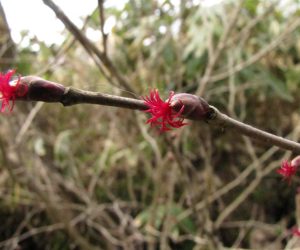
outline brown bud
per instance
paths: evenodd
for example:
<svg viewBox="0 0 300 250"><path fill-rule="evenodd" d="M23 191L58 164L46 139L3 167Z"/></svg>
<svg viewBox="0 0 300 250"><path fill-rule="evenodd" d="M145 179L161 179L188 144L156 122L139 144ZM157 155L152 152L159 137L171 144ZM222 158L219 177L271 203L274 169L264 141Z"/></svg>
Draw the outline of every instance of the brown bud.
<svg viewBox="0 0 300 250"><path fill-rule="evenodd" d="M28 89L27 93L23 96L18 99L24 99L32 101L54 102L60 102L67 88L60 84L42 79L42 78L34 76L27 76L21 78L20 81L21 86L23 85L27 85Z"/></svg>
<svg viewBox="0 0 300 250"><path fill-rule="evenodd" d="M208 115L210 110L209 105L204 99L195 95L190 94L186 93L178 93L180 94L175 94L172 98L171 102L171 106L174 110L178 112L182 107L184 104L184 108L181 116L188 119L195 120L201 120L206 119Z"/></svg>

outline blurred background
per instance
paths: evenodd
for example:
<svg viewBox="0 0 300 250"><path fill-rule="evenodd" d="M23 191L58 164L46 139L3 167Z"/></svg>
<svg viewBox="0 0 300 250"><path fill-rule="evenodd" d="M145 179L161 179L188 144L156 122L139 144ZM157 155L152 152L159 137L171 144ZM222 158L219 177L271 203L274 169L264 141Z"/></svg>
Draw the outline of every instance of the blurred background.
<svg viewBox="0 0 300 250"><path fill-rule="evenodd" d="M225 128L213 128L204 123L190 121L189 125L162 135L144 123L148 116L141 112L94 105L79 105L66 108L59 104L27 103L17 102L12 114L0 116L0 249L237 249L280 249L298 243L291 236L289 229L297 224L300 213L296 208L298 178L289 187L275 171L283 159L294 157L291 153L251 140ZM232 117L278 135L299 141L299 123L300 48L300 4L298 0L225 0L221 1L181 0L58 1L42 0L0 0L0 68L2 72L14 67L22 75L35 75L70 86L99 92L138 98L148 94L151 89L158 88L163 97L167 97L170 90L200 95L217 108Z"/></svg>

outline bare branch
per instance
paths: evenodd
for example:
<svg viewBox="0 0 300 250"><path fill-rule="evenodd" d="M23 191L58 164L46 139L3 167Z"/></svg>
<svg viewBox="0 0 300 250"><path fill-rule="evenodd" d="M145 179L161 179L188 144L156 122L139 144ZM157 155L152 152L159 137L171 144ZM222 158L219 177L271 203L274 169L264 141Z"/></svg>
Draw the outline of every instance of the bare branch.
<svg viewBox="0 0 300 250"><path fill-rule="evenodd" d="M117 79L120 85L126 89L126 90L134 93L134 91L125 78L120 74L119 73L113 64L106 55L106 54L102 52L83 34L76 26L64 13L52 0L43 0L44 3L53 10L57 17L74 36L77 39L90 55L95 54L98 58L103 64L110 73L113 76Z"/></svg>
<svg viewBox="0 0 300 250"><path fill-rule="evenodd" d="M136 99L117 96L88 91L83 90L71 87L65 87L61 84L48 81L38 77L32 76L29 76L21 78L21 84L26 84L28 87L28 91L25 97L20 97L20 99L31 101L58 102L62 103L64 106L68 106L78 104L94 104L141 110L146 110L148 107L143 100ZM215 125L222 128L230 128L237 132L250 138L259 140L269 145L274 145L280 148L298 153L300 153L300 144L284 138L274 135L238 121L222 113L212 106L207 107L208 112L198 114L202 117L197 117L197 113L191 113L198 103L194 99L191 103L195 106L185 106L186 110L185 111L187 115L185 118L193 120L206 120L211 125ZM201 98L199 98L199 105L208 104ZM189 94L182 93L176 95L185 97L186 99ZM187 103L185 99L181 99L182 104Z"/></svg>
<svg viewBox="0 0 300 250"><path fill-rule="evenodd" d="M232 74L235 74L248 67L258 61L280 45L287 37L289 35L297 28L300 26L300 19L296 18L290 23L286 25L286 29L274 40L267 46L262 49L247 60L236 65L229 71L225 71L221 73L215 75L210 78L209 82L214 82L219 81L228 77Z"/></svg>
<svg viewBox="0 0 300 250"><path fill-rule="evenodd" d="M107 35L104 31L105 18L104 13L104 0L98 0L99 17L100 19L100 28L102 35L102 42L104 53L105 54L107 55Z"/></svg>
<svg viewBox="0 0 300 250"><path fill-rule="evenodd" d="M197 95L203 96L202 95L204 94L206 87L206 85L210 82L210 78L216 63L218 61L219 57L221 54L226 45L228 39L231 32L235 26L236 25L236 21L242 8L242 5L243 1L239 1L241 2L237 5L232 17L221 38L219 42L215 51L209 59L209 61L208 65L205 70L204 75L199 84L198 90L196 91Z"/></svg>

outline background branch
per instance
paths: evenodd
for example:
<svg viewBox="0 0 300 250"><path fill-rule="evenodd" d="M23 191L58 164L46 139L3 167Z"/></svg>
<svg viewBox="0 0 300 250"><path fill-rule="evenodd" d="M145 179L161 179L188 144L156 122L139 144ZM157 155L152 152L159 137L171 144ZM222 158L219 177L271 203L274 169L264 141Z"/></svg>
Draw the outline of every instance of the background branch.
<svg viewBox="0 0 300 250"><path fill-rule="evenodd" d="M98 0L99 17L100 19L100 29L102 34L102 38L103 52L106 56L107 54L107 38L108 36L104 31L105 18L104 13L104 8L103 3L104 5L104 0Z"/></svg>
<svg viewBox="0 0 300 250"><path fill-rule="evenodd" d="M110 73L111 75L117 79L120 85L126 89L126 90L134 93L134 90L127 81L117 70L106 54L102 52L83 34L76 26L64 13L52 0L43 0L43 1L47 6L53 10L57 17L74 36L82 45L87 51L90 55L95 54L96 57L102 62L105 67Z"/></svg>

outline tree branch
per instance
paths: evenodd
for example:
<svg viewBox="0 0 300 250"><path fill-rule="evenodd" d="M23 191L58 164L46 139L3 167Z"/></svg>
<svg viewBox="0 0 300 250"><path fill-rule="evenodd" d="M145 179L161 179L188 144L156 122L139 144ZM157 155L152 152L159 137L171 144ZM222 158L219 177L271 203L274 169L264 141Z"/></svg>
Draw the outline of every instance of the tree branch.
<svg viewBox="0 0 300 250"><path fill-rule="evenodd" d="M104 29L105 18L104 15L104 0L98 0L99 17L100 19L100 28L102 35L102 42L104 54L108 55L107 54L107 34L105 34Z"/></svg>
<svg viewBox="0 0 300 250"><path fill-rule="evenodd" d="M213 123L220 126L224 128L230 128L236 131L253 139L256 139L261 141L269 145L274 145L283 149L286 149L295 152L300 153L300 144L284 138L279 136L277 136L254 127L236 120L222 113L215 108L216 107L211 106L212 110L213 110L211 118L209 122L213 121Z"/></svg>
<svg viewBox="0 0 300 250"><path fill-rule="evenodd" d="M64 13L52 0L42 0L47 6L53 10L57 17L81 44L87 51L90 55L91 55L95 54L97 57L103 64L110 73L113 76L118 80L119 84L125 88L126 90L134 93L134 91L125 78L120 74L119 73L116 68L107 56L106 54L101 51L82 33L76 26Z"/></svg>
<svg viewBox="0 0 300 250"><path fill-rule="evenodd" d="M207 85L210 81L210 80L213 70L227 43L227 41L230 37L230 35L236 24L236 22L240 13L242 9L242 5L243 1L240 1L237 5L230 20L228 25L225 29L219 41L217 46L209 59L209 62L206 68L203 76L199 84L198 88L196 92L199 95L203 96L204 93Z"/></svg>
<svg viewBox="0 0 300 250"><path fill-rule="evenodd" d="M64 106L69 106L77 104L94 104L124 108L138 110L145 110L149 108L144 104L144 101L136 99L118 96L117 96L95 92L87 91L71 87L70 87L68 88L67 88L65 93L60 101Z"/></svg>
<svg viewBox="0 0 300 250"><path fill-rule="evenodd" d="M69 106L77 104L93 104L117 107L143 111L149 108L143 100L136 99L111 95L95 92L87 91L71 87L65 87L61 84L48 81L38 77L33 76L21 77L20 84L23 85L27 85L28 91L26 95L17 99L31 101L60 102L65 106ZM300 144L282 137L277 136L251 126L236 120L222 113L216 108L210 105L205 113L201 112L197 113L193 111L197 109L196 105L208 104L201 98L188 94L182 93L177 95L177 104L180 103L185 106L184 115L185 113L185 118L192 120L205 120L208 124L223 128L230 128L242 135L245 135L251 138L259 140L270 146L273 145L283 149L292 151L296 153L300 153ZM185 105L188 101L188 95L192 96L192 105ZM173 106L174 110L181 108ZM197 98L200 102L197 104Z"/></svg>
<svg viewBox="0 0 300 250"><path fill-rule="evenodd" d="M261 59L276 48L295 30L300 27L300 20L299 18L295 18L292 22L286 25L286 29L275 39L269 43L266 47L263 48L251 57L248 59L234 66L232 70L228 71L226 71L213 75L209 80L209 82L216 82L225 79L233 74L235 74L239 72L260 60Z"/></svg>

